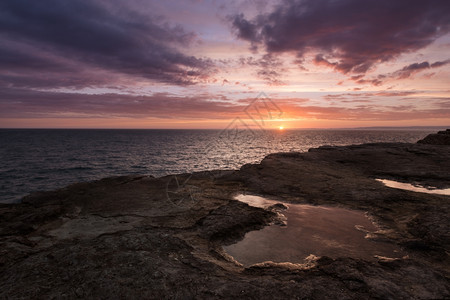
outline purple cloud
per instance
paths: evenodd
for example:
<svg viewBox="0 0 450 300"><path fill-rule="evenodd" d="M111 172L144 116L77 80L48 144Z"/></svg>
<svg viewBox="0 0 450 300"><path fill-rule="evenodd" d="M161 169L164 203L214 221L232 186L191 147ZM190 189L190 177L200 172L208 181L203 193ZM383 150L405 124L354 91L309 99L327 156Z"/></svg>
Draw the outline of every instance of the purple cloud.
<svg viewBox="0 0 450 300"><path fill-rule="evenodd" d="M245 108L244 104L233 104L227 98L206 94L195 96L179 96L167 93L156 93L152 95L129 95L111 93L107 94L84 94L47 91L35 91L27 89L3 88L0 91L0 118L31 117L53 117L61 115L70 115L90 117L115 116L124 116L162 118L184 118L201 119L213 117L219 119L233 118L235 114L242 112Z"/></svg>
<svg viewBox="0 0 450 300"><path fill-rule="evenodd" d="M281 60L274 56L267 54L259 58L255 58L251 56L246 58L242 57L239 60L240 65L245 66L257 67L256 76L265 81L267 84L275 86L278 85L284 85L284 82L279 79L283 73L287 70L284 68L282 60Z"/></svg>
<svg viewBox="0 0 450 300"><path fill-rule="evenodd" d="M359 84L370 84L376 86L383 84L387 80L393 80L409 78L419 72L429 69L433 69L441 67L446 65L450 63L450 60L446 60L444 61L439 61L432 63L426 61L419 63L413 63L400 69L396 71L391 73L383 74L378 75L374 78L365 79L363 74L360 74L352 76L349 78Z"/></svg>
<svg viewBox="0 0 450 300"><path fill-rule="evenodd" d="M450 1L444 0L393 0L285 0L270 13L257 15L253 20L247 20L242 14L232 17L232 24L238 38L249 41L254 49L262 46L267 53L274 54L287 52L296 54L301 59L308 53L317 54L313 62L333 68L342 73L363 74L379 63L391 60L402 54L423 48L450 31Z"/></svg>
<svg viewBox="0 0 450 300"><path fill-rule="evenodd" d="M180 26L172 26L165 23L158 17L143 15L124 6L119 9L107 6L101 1L70 1L48 0L33 1L17 0L5 0L0 3L0 53L5 55L0 60L0 68L16 75L12 80L12 84L20 84L21 75L29 71L72 73L67 70L69 64L78 71L88 68L96 70L100 69L121 74L162 82L182 85L194 83L209 75L213 67L211 61L184 54L180 49L188 46L196 38L194 33L187 32ZM4 81L6 72L2 72ZM54 65L59 61L60 65Z"/></svg>
<svg viewBox="0 0 450 300"><path fill-rule="evenodd" d="M430 63L426 61L421 63L414 63L407 66L391 74L391 77L395 77L400 79L407 78L420 71L432 68L437 68L445 65L450 63L450 59L445 61L441 61L435 62L430 64Z"/></svg>
<svg viewBox="0 0 450 300"><path fill-rule="evenodd" d="M57 118L62 116L68 118L100 118L123 117L171 119L206 119L229 120L239 116L245 117L244 110L255 100L251 97L234 102L223 96L214 96L210 94L204 94L197 96L179 96L167 93L156 93L148 96L142 95L102 94L88 95L84 94L42 91L34 91L25 89L4 88L0 90L0 118ZM408 98L408 104L403 104L392 106L384 106L376 104L376 100L383 96L392 97L415 96L413 92L376 92L335 95L328 95L324 97L328 100L337 102L337 106L318 106L310 105L310 99L304 98L282 98L272 99L287 118L308 117L325 120L403 120L419 118L425 119L450 118L450 113L447 98L429 98L436 103L428 109L420 109L409 103L414 103L422 99L421 97L415 98ZM349 103L360 104L347 107Z"/></svg>

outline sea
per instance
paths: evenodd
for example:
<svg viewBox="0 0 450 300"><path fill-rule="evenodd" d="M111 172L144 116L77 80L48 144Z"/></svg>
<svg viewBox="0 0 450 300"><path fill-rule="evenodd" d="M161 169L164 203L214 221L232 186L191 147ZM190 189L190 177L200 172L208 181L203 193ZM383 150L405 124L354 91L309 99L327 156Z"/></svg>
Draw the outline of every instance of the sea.
<svg viewBox="0 0 450 300"><path fill-rule="evenodd" d="M26 195L33 192L57 189L73 183L90 181L112 176L142 174L158 177L166 175L218 169L230 170L237 169L248 163L258 163L268 154L278 152L304 152L311 148L323 145L344 145L379 142L416 142L437 129L414 129L304 130L163 130L49 129L0 129L0 203L18 203Z"/></svg>

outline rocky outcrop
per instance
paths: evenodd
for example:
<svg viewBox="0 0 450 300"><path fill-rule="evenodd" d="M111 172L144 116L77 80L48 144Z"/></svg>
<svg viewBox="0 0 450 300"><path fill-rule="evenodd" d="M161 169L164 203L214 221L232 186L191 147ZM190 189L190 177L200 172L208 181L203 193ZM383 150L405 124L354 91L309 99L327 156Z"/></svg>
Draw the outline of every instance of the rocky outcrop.
<svg viewBox="0 0 450 300"><path fill-rule="evenodd" d="M305 153L281 153L269 155L259 164L246 165L237 171L214 171L155 178L148 176L115 177L88 183L79 183L60 190L33 194L24 198L21 204L0 206L0 298L129 298L170 299L189 298L233 298L364 299L375 298L442 299L450 297L450 261L448 251L450 247L450 205L449 196L418 193L385 187L376 177L450 188L450 148L424 144L368 144L341 147L321 147ZM399 245L408 253L408 257L393 260L381 258L374 262L350 257L329 258L323 257L304 265L264 263L245 268L224 252L222 246L243 237L249 230L256 230L276 221L276 209L263 210L233 200L233 196L242 192L266 195L281 202L339 206L367 211L381 228L376 238Z"/></svg>
<svg viewBox="0 0 450 300"><path fill-rule="evenodd" d="M450 145L450 129L445 130L447 131L440 131L436 134L430 134L423 139L418 141L418 143L424 144L439 145Z"/></svg>

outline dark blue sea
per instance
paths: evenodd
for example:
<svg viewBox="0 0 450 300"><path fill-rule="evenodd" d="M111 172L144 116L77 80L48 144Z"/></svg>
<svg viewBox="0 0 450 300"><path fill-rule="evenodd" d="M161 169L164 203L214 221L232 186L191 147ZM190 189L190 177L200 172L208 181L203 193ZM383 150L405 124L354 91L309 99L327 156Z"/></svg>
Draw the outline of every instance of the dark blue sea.
<svg viewBox="0 0 450 300"><path fill-rule="evenodd" d="M343 145L373 142L414 142L437 130L267 130L226 131L218 130L76 130L56 129L52 130L42 129L0 129L0 203L20 202L21 197L35 191L56 189L77 182L94 180L110 176L141 174L157 176L180 173L218 169L237 169L244 164L260 162L268 153L295 151L306 151L310 148L325 145Z"/></svg>

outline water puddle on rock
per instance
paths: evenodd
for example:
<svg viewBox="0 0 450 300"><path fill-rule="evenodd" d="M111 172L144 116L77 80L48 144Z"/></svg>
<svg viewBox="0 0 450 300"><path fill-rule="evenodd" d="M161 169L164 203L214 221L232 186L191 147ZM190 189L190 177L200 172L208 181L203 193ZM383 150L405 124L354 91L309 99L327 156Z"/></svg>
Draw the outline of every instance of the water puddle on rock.
<svg viewBox="0 0 450 300"><path fill-rule="evenodd" d="M316 256L326 256L334 258L343 257L349 257L375 260L377 256L392 258L404 257L405 253L398 247L389 243L375 241L365 238L367 233L377 231L376 227L363 212L340 208L297 204L286 204L289 208L281 213L287 217L287 226L272 225L265 227L261 230L248 232L243 239L235 244L223 247L225 251L240 263L246 266L267 261L278 262L304 263L306 258L312 254ZM266 208L280 202L253 195L239 195L235 199L257 207Z"/></svg>
<svg viewBox="0 0 450 300"><path fill-rule="evenodd" d="M417 192L427 193L431 194L450 195L450 188L444 189L440 189L432 187L427 188L423 186L419 185L415 185L391 180L383 179L376 179L376 180L381 182L385 185L392 188L400 189Z"/></svg>

